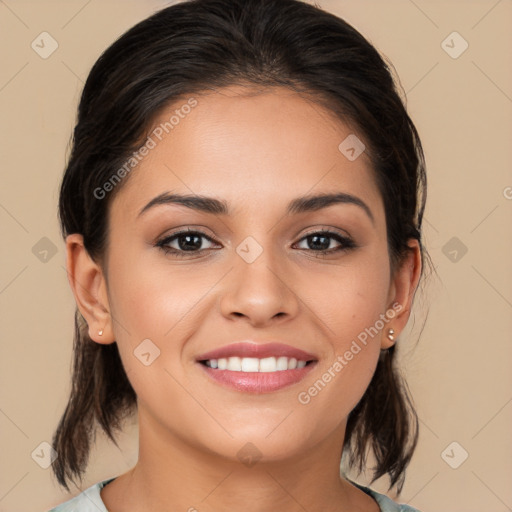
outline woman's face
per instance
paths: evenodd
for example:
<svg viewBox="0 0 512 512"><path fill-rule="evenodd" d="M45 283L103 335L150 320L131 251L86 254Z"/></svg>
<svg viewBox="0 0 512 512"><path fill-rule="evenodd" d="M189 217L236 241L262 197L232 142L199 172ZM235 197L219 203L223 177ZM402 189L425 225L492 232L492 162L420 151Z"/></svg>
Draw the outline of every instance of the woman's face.
<svg viewBox="0 0 512 512"><path fill-rule="evenodd" d="M363 395L374 372L380 349L390 346L386 329L404 325L405 319L398 320L400 289L390 272L384 209L368 159L353 131L316 104L286 89L268 89L258 92L232 86L215 93L194 96L196 102L184 100L167 109L155 123L147 152L112 202L109 221L108 273L106 307L111 315L113 332L126 372L137 395L141 433L150 431L154 443L180 440L200 450L234 459L251 449L268 460L294 456L322 443L340 449L347 416ZM243 352L253 360L241 364L251 372L235 371L237 360L226 361L233 370L208 369L198 356L243 340L260 346L269 342L286 344L284 353L272 346L269 352ZM146 205L162 194L201 196L221 202L228 210L222 214L171 202ZM272 355L289 358L280 362L289 365L293 348L307 352L306 368L254 373L255 366L272 370ZM295 200L324 194L343 194L355 197L354 201L303 203L304 208L287 209ZM168 238L187 229L195 233ZM223 371L226 381L216 379Z"/></svg>

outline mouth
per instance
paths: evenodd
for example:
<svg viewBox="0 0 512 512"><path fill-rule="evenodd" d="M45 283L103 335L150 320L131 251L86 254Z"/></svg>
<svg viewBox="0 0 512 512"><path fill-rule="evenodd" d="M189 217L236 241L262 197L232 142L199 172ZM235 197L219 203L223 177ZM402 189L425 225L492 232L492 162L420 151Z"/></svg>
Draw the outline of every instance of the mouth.
<svg viewBox="0 0 512 512"><path fill-rule="evenodd" d="M263 344L251 342L241 342L232 344L199 356L196 361L211 379L225 387L245 392L262 393L276 391L300 382L318 363L318 359L312 354L290 346L279 343L269 343Z"/></svg>

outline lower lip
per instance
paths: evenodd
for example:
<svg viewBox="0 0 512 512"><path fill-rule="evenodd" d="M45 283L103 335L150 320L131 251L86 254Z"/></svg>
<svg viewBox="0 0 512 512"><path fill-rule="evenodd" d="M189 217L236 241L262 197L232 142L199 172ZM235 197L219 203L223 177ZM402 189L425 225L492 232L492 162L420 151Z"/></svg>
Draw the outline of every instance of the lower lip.
<svg viewBox="0 0 512 512"><path fill-rule="evenodd" d="M242 392L263 393L275 391L288 387L299 382L315 367L317 362L314 361L302 368L298 368L290 370L284 370L273 372L247 372L224 370L214 369L201 363L198 363L209 376L217 382L225 386Z"/></svg>

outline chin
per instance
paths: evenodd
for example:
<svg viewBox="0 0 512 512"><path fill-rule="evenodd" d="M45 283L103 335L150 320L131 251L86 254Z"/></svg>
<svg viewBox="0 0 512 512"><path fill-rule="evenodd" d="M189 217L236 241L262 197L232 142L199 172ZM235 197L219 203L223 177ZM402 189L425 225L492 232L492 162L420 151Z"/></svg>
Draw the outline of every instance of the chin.
<svg viewBox="0 0 512 512"><path fill-rule="evenodd" d="M279 433L277 431L273 425L272 429L256 429L253 427L241 430L232 429L227 431L234 437L230 439L227 435L218 440L219 442L212 446L212 438L208 438L208 443L205 447L212 453L234 462L241 462L249 467L256 462L274 462L283 461L291 458L295 458L302 452L309 448L301 443L310 436L299 436L297 430L292 437L286 429Z"/></svg>

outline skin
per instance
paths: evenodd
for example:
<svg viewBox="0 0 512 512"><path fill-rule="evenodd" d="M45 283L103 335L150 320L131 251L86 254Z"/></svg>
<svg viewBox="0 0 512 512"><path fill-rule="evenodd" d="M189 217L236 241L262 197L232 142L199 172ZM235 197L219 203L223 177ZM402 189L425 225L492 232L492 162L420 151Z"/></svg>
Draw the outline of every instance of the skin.
<svg viewBox="0 0 512 512"><path fill-rule="evenodd" d="M420 274L420 249L413 240L411 253L393 275L390 270L384 208L366 152L350 162L337 147L353 130L326 110L302 96L282 88L258 90L235 86L195 97L199 104L138 164L112 202L109 221L109 245L103 265L92 260L84 248L81 234L71 234L66 240L69 281L80 310L88 324L90 337L99 344L117 342L125 370L138 397L139 459L136 466L104 488L100 494L110 512L198 510L293 511L379 511L376 501L339 476L339 462L348 414L362 397L374 372L380 350L392 346L386 330L393 327L396 338L405 327ZM236 391L217 384L202 371L195 359L197 355L242 339L279 340L317 355L318 366L299 383L271 393L256 394ZM393 302L402 305L402 309L306 406L298 402L297 393L309 389L365 329L374 325L380 314L392 309ZM226 201L233 212L223 216L195 211L180 205L159 205L138 218L138 212L156 196L166 191L215 197ZM358 205L338 204L313 212L285 215L287 202L302 195L336 191L353 194L369 205L374 221ZM203 254L188 252L180 259L154 245L159 239L188 227L205 232L214 242L201 238ZM358 247L322 256L305 237L324 228L351 238ZM264 250L254 262L248 264L235 250L248 235L254 238ZM160 349L160 356L146 367L132 352L147 337ZM257 447L263 458L249 468L236 455L248 441ZM186 100L168 108L154 124L167 119ZM328 237L329 250L340 246L336 239ZM178 239L170 244L179 251Z"/></svg>

